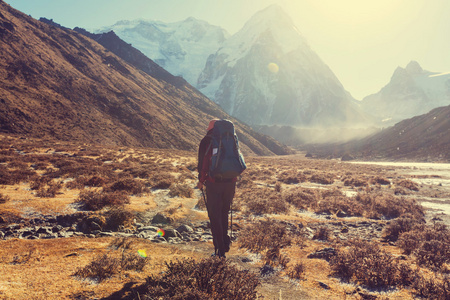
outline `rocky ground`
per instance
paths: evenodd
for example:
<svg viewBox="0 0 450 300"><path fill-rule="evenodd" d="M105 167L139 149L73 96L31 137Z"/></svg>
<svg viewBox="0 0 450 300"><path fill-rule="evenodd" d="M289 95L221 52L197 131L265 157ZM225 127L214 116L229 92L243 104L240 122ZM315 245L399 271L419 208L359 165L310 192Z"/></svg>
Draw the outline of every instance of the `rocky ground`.
<svg viewBox="0 0 450 300"><path fill-rule="evenodd" d="M0 189L4 202L0 201L0 282L0 299L108 299L126 287L144 282L146 277L164 271L164 262L190 257L200 259L209 257L213 251L212 238L200 191L194 188L189 196L172 195L170 186L154 188L130 197L130 202L124 207L135 216L127 223L114 229L107 229L107 211L87 211L76 201L80 190L63 187L55 197L37 197L38 191L32 189L33 182L3 184ZM384 299L413 299L409 291L404 289L388 289L374 290L353 283L349 284L332 275L328 261L347 240L359 239L375 242L396 257L403 255L394 242L386 239L384 231L394 219L380 217L354 216L350 208L319 212L312 207L300 209L290 204L284 211L255 212L246 207L250 202L267 201L254 207L261 210L277 201L285 202L289 193L299 191L325 198L325 190L337 193L342 201L346 201L359 194L383 194L418 200L432 198L439 201L448 197L447 175L429 170L422 172L402 166L381 166L306 159L302 155L278 157L248 157L249 168L238 185L233 214L233 243L226 259L243 270L248 270L259 276L261 284L258 288L258 295L267 299ZM114 164L124 172L142 172L141 165L150 160L160 166L172 166L171 171L177 183L195 187L195 153L136 150L115 150L100 155L101 149L95 149L91 153L81 152L91 165L94 161L99 167ZM291 278L282 266L264 264L264 253L253 252L244 247L241 239L248 227L262 220L274 220L296 238L292 245L281 250L290 260L288 267L300 262L304 268L301 278ZM142 272L128 271L112 277L104 282L86 281L74 276L76 270L85 266L99 254L119 255L113 245L127 240L134 245L128 251L135 253L145 249L150 259ZM34 163L19 164L17 158L27 161L27 155L50 152L37 148L32 151L16 146L17 151L7 151L8 158L3 158L1 164L7 167L32 167ZM55 158L47 168L60 164L59 172L63 169L62 159L75 160L72 150L51 152ZM429 223L448 220L444 210L429 210L425 216ZM73 175L58 178L67 183L75 182ZM151 172L147 184L154 184ZM270 237L270 231L261 233ZM51 174L59 170L53 167ZM15 162L7 161L12 157Z"/></svg>

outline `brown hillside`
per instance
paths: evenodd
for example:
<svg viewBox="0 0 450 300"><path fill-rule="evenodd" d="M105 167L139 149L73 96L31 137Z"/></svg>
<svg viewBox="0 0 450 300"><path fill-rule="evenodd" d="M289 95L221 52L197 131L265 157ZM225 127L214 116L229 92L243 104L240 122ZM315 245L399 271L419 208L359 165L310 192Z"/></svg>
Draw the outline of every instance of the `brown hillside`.
<svg viewBox="0 0 450 300"><path fill-rule="evenodd" d="M210 118L232 118L227 115L216 105L188 84L175 86L166 80L153 77L133 67L96 42L74 31L55 27L36 20L0 2L0 50L2 54L0 58L0 132L12 133L38 137L54 137L61 140L70 140L108 145L122 145L195 150ZM242 143L243 151L249 154L253 153L263 155L286 153L286 149L272 139L258 135L248 127L234 120ZM263 143L270 146L269 150Z"/></svg>
<svg viewBox="0 0 450 300"><path fill-rule="evenodd" d="M323 146L318 149L311 150L322 156L327 156L340 157L345 154L349 154L357 158L370 159L397 159L443 161L450 161L450 106L433 109L428 113L398 123L394 126L386 129L376 134L361 140L347 143L343 145Z"/></svg>

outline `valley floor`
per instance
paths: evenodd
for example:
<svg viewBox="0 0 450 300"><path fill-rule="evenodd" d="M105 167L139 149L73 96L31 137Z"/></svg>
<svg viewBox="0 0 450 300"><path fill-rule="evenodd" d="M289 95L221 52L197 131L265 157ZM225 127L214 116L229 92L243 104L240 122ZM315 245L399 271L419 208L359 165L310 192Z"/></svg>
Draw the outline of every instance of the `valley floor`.
<svg viewBox="0 0 450 300"><path fill-rule="evenodd" d="M2 135L0 142L0 299L143 299L141 293L149 277L158 278L167 273L167 263L193 258L196 262L208 259L213 250L207 216L200 191L196 189L196 153L173 150L114 148L31 139ZM449 251L450 234L444 224L449 225L450 173L447 165L435 166L376 164L306 159L303 155L273 157L246 157L248 168L238 183L237 192L233 206L233 245L227 256L228 264L242 271L247 270L261 282L251 299L403 299L448 297ZM417 228L432 235L437 233L444 244L442 258L433 253L424 254ZM418 241L414 247L410 246L409 233ZM101 269L108 260L112 262L108 271ZM408 277L400 270L410 270L414 276ZM366 259L363 266L359 259L362 254Z"/></svg>

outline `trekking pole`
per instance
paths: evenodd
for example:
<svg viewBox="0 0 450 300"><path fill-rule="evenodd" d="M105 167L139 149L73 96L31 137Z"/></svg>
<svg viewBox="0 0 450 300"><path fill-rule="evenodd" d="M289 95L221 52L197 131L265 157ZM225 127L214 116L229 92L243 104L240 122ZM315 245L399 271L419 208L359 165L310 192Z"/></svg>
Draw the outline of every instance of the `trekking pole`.
<svg viewBox="0 0 450 300"><path fill-rule="evenodd" d="M230 241L231 241L233 237L232 233L233 235L233 227L232 229L233 221L233 212L232 205L233 201L232 200L230 207L231 218L230 231Z"/></svg>

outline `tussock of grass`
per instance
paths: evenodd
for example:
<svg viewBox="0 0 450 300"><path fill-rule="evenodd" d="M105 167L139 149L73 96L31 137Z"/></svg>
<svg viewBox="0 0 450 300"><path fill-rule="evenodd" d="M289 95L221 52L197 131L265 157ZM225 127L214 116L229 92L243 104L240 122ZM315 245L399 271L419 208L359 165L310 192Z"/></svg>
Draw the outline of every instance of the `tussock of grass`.
<svg viewBox="0 0 450 300"><path fill-rule="evenodd" d="M123 192L108 192L98 191L82 190L76 202L82 204L85 209L94 211L99 210L107 206L111 207L124 205L129 203L129 197Z"/></svg>
<svg viewBox="0 0 450 300"><path fill-rule="evenodd" d="M169 196L172 197L177 197L192 198L194 194L194 190L193 189L190 185L186 184L172 184L169 188Z"/></svg>
<svg viewBox="0 0 450 300"><path fill-rule="evenodd" d="M280 251L282 248L290 245L292 241L293 237L285 225L272 220L260 220L260 221L250 224L244 228L239 237L240 247L245 248L253 252L262 254L266 264L273 265L279 265L286 267L288 260Z"/></svg>
<svg viewBox="0 0 450 300"><path fill-rule="evenodd" d="M444 224L436 224L433 226L427 226L424 224L420 224L420 225L412 227L410 231L407 231L401 234L398 240L398 246L408 255L413 254L418 264L429 268L436 271L441 270L446 264L450 264L450 231Z"/></svg>
<svg viewBox="0 0 450 300"><path fill-rule="evenodd" d="M237 299L257 299L256 287L260 284L257 276L247 271L240 270L230 264L226 259L211 258L202 260L198 262L192 259L187 259L180 261L166 263L166 271L161 275L148 277L145 284L138 289L141 299Z"/></svg>
<svg viewBox="0 0 450 300"><path fill-rule="evenodd" d="M408 286L414 281L415 272L406 265L398 263L393 256L382 250L377 244L360 240L353 240L348 249L339 249L336 256L332 257L330 264L334 274L348 281L362 284L368 287L373 288L403 286Z"/></svg>
<svg viewBox="0 0 450 300"><path fill-rule="evenodd" d="M247 188L239 190L235 198L236 205L233 206L234 208L243 212L247 214L259 215L268 214L279 214L288 212L289 208L288 204L282 197L280 193L273 189L263 187L265 188Z"/></svg>
<svg viewBox="0 0 450 300"><path fill-rule="evenodd" d="M10 200L10 197L1 193L0 194L0 204L5 203Z"/></svg>

